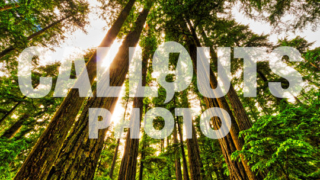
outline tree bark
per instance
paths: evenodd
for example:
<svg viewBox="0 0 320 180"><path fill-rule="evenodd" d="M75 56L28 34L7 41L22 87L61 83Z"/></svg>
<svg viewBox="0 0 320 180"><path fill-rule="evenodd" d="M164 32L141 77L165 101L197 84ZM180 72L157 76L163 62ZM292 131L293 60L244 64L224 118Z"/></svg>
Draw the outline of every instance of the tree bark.
<svg viewBox="0 0 320 180"><path fill-rule="evenodd" d="M144 179L143 178L144 163L143 161L145 158L145 151L144 153L146 146L147 146L146 141L143 141L141 156L140 163L139 179L140 180ZM143 139L147 136L145 135L147 134L143 133ZM145 109L147 109L146 107Z"/></svg>
<svg viewBox="0 0 320 180"><path fill-rule="evenodd" d="M180 154L178 150L175 150L175 167L176 171L175 169L176 179L178 180L182 180L181 164L180 159ZM173 134L175 147L178 145L177 132L177 126L175 121L174 131Z"/></svg>
<svg viewBox="0 0 320 180"><path fill-rule="evenodd" d="M129 129L127 134L125 147L125 151L121 164L119 173L118 180L128 180L135 179L136 173L136 169L137 161L139 146L139 139L131 139L130 136L130 132L132 133L131 129ZM148 61L149 59L147 54L148 54L150 50L149 47L145 47L142 58L142 86L146 86L147 68ZM134 100L133 104L133 108L139 108L140 110L140 124L141 124L143 112L143 97L135 97Z"/></svg>
<svg viewBox="0 0 320 180"><path fill-rule="evenodd" d="M207 106L210 107L219 107L227 111L231 118L231 123L232 123L230 131L231 139L228 139L229 142L224 143L225 148L227 144L232 144L232 140L237 150L241 150L243 144L243 140L238 138L239 136L239 129L238 124L235 119L233 115L225 98L226 97L222 97L220 98L212 99L206 98ZM231 160L229 155L224 155L226 159L227 163L229 163L229 170L235 174L231 174L231 178L238 179L248 179L252 180L256 179L255 175L253 173L248 165L249 164L245 161L243 157L241 157L242 161L242 166L237 166L239 167L233 166L236 164L230 163ZM186 33L187 34L191 34L193 37L193 41L191 38L187 37L187 42L189 50L190 55L194 65L194 71L197 72L197 59L196 46L201 47L200 42L197 38L196 34L190 32L187 27L187 24L181 23L182 30L183 29ZM210 69L210 84L212 89L216 89L217 85L217 80L215 76ZM217 118L213 118L215 122L214 123L215 128L219 129L220 128L219 123L219 119ZM235 151L235 150L232 150L231 153ZM215 102L209 102L213 100ZM227 117L222 117L225 118Z"/></svg>
<svg viewBox="0 0 320 180"><path fill-rule="evenodd" d="M189 160L190 174L191 180L200 180L204 179L203 176L203 174L201 173L203 165L202 164L200 156L200 151L196 135L195 129L193 123L192 126L192 139L188 139L186 140L187 142L188 156Z"/></svg>
<svg viewBox="0 0 320 180"><path fill-rule="evenodd" d="M45 179L49 172L56 158L71 127L74 123L79 110L83 103L85 98L79 96L79 92L75 89L71 89L59 108L53 117L50 123L46 129L43 133L18 172L15 179L31 179L29 180L38 179ZM122 11L112 27L109 30L101 44L100 47L109 47L115 39L121 28L133 5L136 0L130 0L126 6ZM87 68L91 84L92 84L96 76L96 52L90 59L86 66Z"/></svg>
<svg viewBox="0 0 320 180"><path fill-rule="evenodd" d="M204 179L202 171L203 170L202 167L203 167L200 156L200 149L198 144L198 140L197 138L195 129L193 123L191 124L192 130L192 132L186 131L187 136L190 136L191 134L192 139L188 139L186 140L187 144L188 155L190 171L190 176L191 180L200 180ZM189 101L185 92L181 92L179 95L182 100L183 107L188 108L189 108Z"/></svg>
<svg viewBox="0 0 320 180"><path fill-rule="evenodd" d="M183 176L184 178L182 179L187 180L191 179L189 177L187 164L186 157L184 149L183 139L182 132L179 122L178 121L178 117L176 121L176 122L178 126L178 130L180 142L181 151L182 155L183 163Z"/></svg>
<svg viewBox="0 0 320 180"><path fill-rule="evenodd" d="M113 158L113 162L112 163L109 175L112 180L114 168L116 163L117 157L118 152L120 143L120 137L117 141L117 144Z"/></svg>
<svg viewBox="0 0 320 180"><path fill-rule="evenodd" d="M20 7L21 6L17 3L13 3L15 4L8 4L0 8L0 12L3 11L10 10L11 9Z"/></svg>
<svg viewBox="0 0 320 180"><path fill-rule="evenodd" d="M171 163L167 163L168 173L168 178L171 179ZM167 152L169 152L169 148L170 144L169 137L171 136L169 136L165 139L167 140L167 144L166 149L167 147Z"/></svg>
<svg viewBox="0 0 320 180"><path fill-rule="evenodd" d="M112 113L115 107L118 97L107 97L109 98L91 97L88 101L80 117L66 141L65 141L55 165L52 169L49 178L50 180L57 179L61 180L66 179L84 179L88 180L93 179L96 167L102 150L105 137L108 128L100 131L98 139L89 139L88 124L88 108L95 107L108 109ZM129 68L129 47L135 47L138 41L149 11L149 9L144 9L140 14L135 24L135 29L126 36L115 58L111 64L109 69L110 77L110 86L122 86ZM101 82L103 84L107 83Z"/></svg>
<svg viewBox="0 0 320 180"><path fill-rule="evenodd" d="M235 91L232 92L232 88L234 91L231 84L231 87L227 95L231 97L231 99L229 99L231 103L234 107L235 114L237 118L238 119L234 118L234 117L225 98L226 97L216 98L219 107L227 111L231 118L232 125L231 128L230 132L233 141L237 150L241 150L244 142L242 138L238 138L239 136L239 132L246 129L250 128L252 124L246 113L238 96L237 96ZM199 39L198 39L194 29L193 28L191 29L191 33L193 37L193 41L189 40L191 58L193 62L195 68L195 72L197 72L196 69L197 69L196 64L197 64L196 57L196 46L201 47L201 45ZM249 167L247 160L245 160L243 156L240 156L241 160L242 163L246 173L245 174L249 180L253 180L262 179L258 177L251 171L250 165ZM215 89L219 86L218 85L217 79L213 72L210 69L210 82L211 88ZM186 28L188 24L184 24L185 29L190 35L190 31ZM242 110L240 106L240 104L242 106ZM189 26L192 28L191 24Z"/></svg>
<svg viewBox="0 0 320 180"><path fill-rule="evenodd" d="M16 122L8 129L7 129L1 137L2 138L7 138L9 139L13 137L19 130L22 126L24 121L30 117L30 115L29 114L25 114Z"/></svg>
<svg viewBox="0 0 320 180"><path fill-rule="evenodd" d="M11 115L22 102L23 101L19 101L19 102L15 104L13 108L9 109L11 110L7 112L0 120L0 124L9 116ZM25 99L27 97L25 96L21 99Z"/></svg>
<svg viewBox="0 0 320 180"><path fill-rule="evenodd" d="M247 114L243 106L241 101L236 92L232 84L230 82L230 88L227 94L228 97L232 108L235 115L238 126L240 131L248 129L252 127L252 123ZM195 30L191 25L190 21L189 23L188 23L191 28L192 34L198 47L200 47L201 46L200 42L197 37ZM211 54L214 60L215 61L219 63L217 55L213 49L211 45L210 47L210 50L212 54ZM202 30L201 29L201 34L205 40L205 42L208 42L209 41L204 31ZM213 79L209 79L212 81L216 81L216 77L212 76L215 78ZM218 84L217 82L213 82L213 84ZM206 44L204 45L208 46L210 45Z"/></svg>
<svg viewBox="0 0 320 180"><path fill-rule="evenodd" d="M114 154L113 160L111 168L109 175L112 180L114 168L116 163L117 155L120 143L120 141L121 137L120 137L117 142L117 145L116 150ZM131 98L127 97L125 108L124 114L124 118L122 119L126 120L127 109L129 100Z"/></svg>

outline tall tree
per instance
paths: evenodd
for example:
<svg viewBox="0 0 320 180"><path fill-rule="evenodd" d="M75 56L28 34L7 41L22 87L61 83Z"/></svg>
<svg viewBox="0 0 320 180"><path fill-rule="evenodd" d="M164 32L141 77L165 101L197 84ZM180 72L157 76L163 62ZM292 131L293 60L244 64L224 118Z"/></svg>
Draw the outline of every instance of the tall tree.
<svg viewBox="0 0 320 180"><path fill-rule="evenodd" d="M112 164L111 166L109 175L111 179L112 179L116 162L118 155L119 148L120 144L120 141L121 137L119 137L117 141L117 143L115 151L113 157ZM128 108L129 98L130 100L129 95L129 83L125 83L125 88L126 88L125 92L125 96L123 97L123 100L127 101L125 103L125 107L124 107L125 109L123 117L123 120L126 120L126 116Z"/></svg>
<svg viewBox="0 0 320 180"><path fill-rule="evenodd" d="M45 178L48 174L53 163L56 158L71 127L75 121L76 117L81 106L85 98L79 97L79 93L78 90L72 89L64 100L60 107L55 114L52 119L50 123L27 158L14 179L36 179L39 177ZM131 9L135 1L136 0L130 0L127 5L122 11L113 26L111 27L99 47L110 47L117 35L120 29ZM91 84L96 76L96 65L97 59L95 52L87 64L87 69L89 76ZM63 127L60 125L63 124Z"/></svg>
<svg viewBox="0 0 320 180"><path fill-rule="evenodd" d="M187 162L184 148L183 137L182 132L179 121L178 122L179 118L177 118L176 121L178 127L177 128L179 135L180 145L181 153L183 161L183 176L184 178L182 179L187 180L191 179L189 177Z"/></svg>
<svg viewBox="0 0 320 180"><path fill-rule="evenodd" d="M120 180L125 179L123 180L130 179L135 179L136 173L136 167L138 154L139 146L139 139L133 139L129 138L131 137L130 131L132 133L130 129L129 129L127 134L125 148L124 156L123 156L120 168L118 179ZM150 37L151 36L149 32L147 32L147 37L143 39L143 40L142 44L146 47L143 48L142 63L142 86L146 86L147 78L147 70L148 60L150 59L151 55L151 51L153 51L155 47L154 38ZM139 108L140 110L140 125L143 117L143 97L135 97L134 100L133 104L133 108ZM140 92L142 91L143 93L143 90L136 90ZM133 132L136 133L138 132Z"/></svg>
<svg viewBox="0 0 320 180"><path fill-rule="evenodd" d="M175 148L176 149L175 152L175 171L176 179L178 180L182 180L181 164L180 158L180 154L178 149L176 148L180 145L179 144L177 137L177 126L176 122L175 122L173 135Z"/></svg>
<svg viewBox="0 0 320 180"><path fill-rule="evenodd" d="M108 129L101 130L98 135L98 139L89 139L88 124L89 108L95 107L108 109L112 113L115 107L118 97L110 97L106 98L96 97L91 97L86 105L68 138L65 141L55 164L52 168L48 179L82 179L80 178L89 179L93 179L94 174L101 151L103 147L103 143ZM134 30L127 35L122 44L115 58L112 62L109 69L110 77L110 86L122 86L128 71L129 62L129 47L135 47L138 42L139 38L149 12L150 7L149 3L140 14L136 21Z"/></svg>
<svg viewBox="0 0 320 180"><path fill-rule="evenodd" d="M230 133L232 137L232 142L233 140L235 147L236 145L236 149L240 150L242 148L243 142L238 138L239 134L239 128L237 125L235 118L234 118L227 102L225 98L223 97L219 98L216 98L215 102L216 100L217 105L213 106L214 107L219 107L225 109L231 117L232 126L231 127ZM195 72L197 72L196 69L197 71L196 62L197 64L196 57L196 48L195 50L196 45L196 41L191 40L191 42L189 44L189 51L191 55L191 58L193 61ZM248 176L244 178L252 179L256 179L255 175L252 172L246 161L243 159L242 158L242 163L245 170L246 171L245 176ZM211 88L216 89L218 85L217 82L217 80L214 74L210 70L210 82ZM207 104L209 105L208 107L213 107L211 106L210 105L211 103ZM186 27L187 27L187 25L183 26ZM207 102L209 100L208 98ZM242 120L237 120L240 121ZM216 126L219 127L221 126Z"/></svg>

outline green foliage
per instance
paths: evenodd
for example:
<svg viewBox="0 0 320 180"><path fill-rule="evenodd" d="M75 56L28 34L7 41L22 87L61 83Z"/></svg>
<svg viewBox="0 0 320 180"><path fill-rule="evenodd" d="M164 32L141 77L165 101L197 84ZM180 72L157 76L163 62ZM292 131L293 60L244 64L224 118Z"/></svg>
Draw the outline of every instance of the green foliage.
<svg viewBox="0 0 320 180"><path fill-rule="evenodd" d="M12 4L13 8L6 10L0 12L0 40L1 44L0 51L2 51L9 47L13 47L20 52L25 48L33 45L36 46L46 46L59 44L65 37L66 28L70 32L78 28L84 29L87 22L87 15L89 11L87 2L83 0L61 0L57 1L53 0L10 0L6 2L0 1L0 8ZM3 59L7 59L18 54L16 52L12 52L3 57ZM45 32L39 33L46 28ZM64 19L61 23L57 21Z"/></svg>
<svg viewBox="0 0 320 180"><path fill-rule="evenodd" d="M262 19L269 22L275 27L279 28L279 30L291 30L295 31L296 29L300 30L309 26L310 26L315 30L318 26L320 19L320 4L318 0L284 0L280 1L264 0L265 1L257 0L241 0L242 4L242 8L249 17L261 20ZM290 15L290 20L283 17Z"/></svg>
<svg viewBox="0 0 320 180"><path fill-rule="evenodd" d="M319 167L320 163L320 145L319 141L320 133L320 112L319 108L320 102L318 99L310 106L303 106L297 107L289 104L280 114L272 116L264 116L254 123L251 129L246 130L240 133L245 139L245 144L242 150L235 152L232 156L235 160L242 153L252 166L252 170L256 172L267 172L266 179L317 179L320 175L320 171ZM318 92L316 96L320 95Z"/></svg>
<svg viewBox="0 0 320 180"><path fill-rule="evenodd" d="M27 144L25 141L26 140L11 141L6 139L0 139L0 160L1 164L0 169L0 179L11 179L13 178L15 174L12 168L15 167L19 166L21 164L21 160L16 158L21 151L26 148Z"/></svg>

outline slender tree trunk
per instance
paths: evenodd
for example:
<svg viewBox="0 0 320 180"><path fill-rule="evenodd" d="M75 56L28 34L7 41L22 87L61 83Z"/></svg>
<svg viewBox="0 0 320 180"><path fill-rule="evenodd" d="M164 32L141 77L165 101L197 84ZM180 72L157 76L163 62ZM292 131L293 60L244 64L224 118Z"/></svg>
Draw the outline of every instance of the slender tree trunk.
<svg viewBox="0 0 320 180"><path fill-rule="evenodd" d="M171 163L167 163L168 173L168 178L171 179ZM167 137L166 140L167 140L167 144L166 149L167 147L167 152L170 150L168 149L170 145L169 137Z"/></svg>
<svg viewBox="0 0 320 180"><path fill-rule="evenodd" d="M19 101L19 102L15 104L13 108L9 109L11 110L7 112L0 120L0 124L9 116L11 115L22 102L23 101ZM25 99L27 97L25 96L21 99Z"/></svg>
<svg viewBox="0 0 320 180"><path fill-rule="evenodd" d="M112 180L114 168L116 163L118 151L120 143L120 137L117 141L117 144L115 152L113 157L113 161L111 167L109 175Z"/></svg>
<svg viewBox="0 0 320 180"><path fill-rule="evenodd" d="M3 11L10 10L11 9L20 7L21 6L17 3L13 3L15 4L8 4L0 8L0 12Z"/></svg>
<svg viewBox="0 0 320 180"><path fill-rule="evenodd" d="M147 145L146 146L146 141L144 140L143 142L141 155L140 164L139 179L140 180L144 179L143 178L144 163L143 161L145 158L145 152L144 152ZM143 134L143 139L147 138L146 137L146 135L144 132ZM145 109L147 109L146 107Z"/></svg>
<svg viewBox="0 0 320 180"><path fill-rule="evenodd" d="M187 136L191 135L192 139L188 139L186 140L187 144L189 162L190 172L190 176L191 180L202 180L203 178L202 167L203 167L200 156L200 149L198 144L198 140L197 138L195 129L193 123L192 124L192 132L186 132ZM181 92L180 95L179 95L182 100L183 104L183 107L188 108L189 106L186 90L185 92Z"/></svg>
<svg viewBox="0 0 320 180"><path fill-rule="evenodd" d="M31 116L29 114L25 114L16 122L8 129L7 129L1 137L1 138L5 138L4 137L9 139L13 137L19 130L22 126L26 119L27 119Z"/></svg>
<svg viewBox="0 0 320 180"><path fill-rule="evenodd" d="M144 166L143 160L145 159L146 155L145 150L147 147L148 146L146 140L144 140L148 137L147 136L143 130L142 140L143 139L142 149L141 152L142 150L141 155L140 164L139 179L140 180L144 179L143 178L143 174ZM145 106L145 111L147 111L147 106Z"/></svg>
<svg viewBox="0 0 320 180"><path fill-rule="evenodd" d="M164 139L162 139L160 140L160 144L161 148L160 146L161 152L162 154L164 151Z"/></svg>
<svg viewBox="0 0 320 180"><path fill-rule="evenodd" d="M201 173L203 165L202 164L200 156L200 151L196 135L195 129L193 123L192 126L192 139L187 139L187 143L188 155L189 160L190 174L191 180L202 180L203 178L203 174Z"/></svg>
<svg viewBox="0 0 320 180"><path fill-rule="evenodd" d="M121 137L120 137L117 142L117 144L116 151L115 151L112 164L109 176L110 176L110 177L112 180L114 168L116 163L117 155L119 147ZM126 120L126 116L127 112L128 104L130 98L128 97L126 102L124 114L124 121Z"/></svg>
<svg viewBox="0 0 320 180"><path fill-rule="evenodd" d="M17 104L15 104L13 108L9 109L11 110L7 112L0 120L0 125L7 117L11 116L11 115L23 101L20 100ZM23 96L21 99L23 100L26 99L27 96ZM39 84L35 84L34 87L35 88L37 88Z"/></svg>
<svg viewBox="0 0 320 180"><path fill-rule="evenodd" d="M37 32L27 37L27 40L30 40L44 33L48 30L52 28L65 20L71 17L71 15L66 17L65 17L53 23ZM15 50L17 50L15 49L18 48L13 45L5 49L1 52L0 53L0 59L6 55L7 54ZM0 62L3 61L2 59Z"/></svg>
<svg viewBox="0 0 320 180"><path fill-rule="evenodd" d="M180 142L181 151L182 155L183 163L183 176L184 178L182 179L187 180L191 179L189 177L187 164L186 157L184 149L183 139L181 127L180 128L180 123L178 121L178 117L176 122L178 126L178 130Z"/></svg>
<svg viewBox="0 0 320 180"><path fill-rule="evenodd" d="M320 71L320 67L315 64L311 62L308 62L319 71Z"/></svg>
<svg viewBox="0 0 320 180"><path fill-rule="evenodd" d="M129 129L127 135L125 148L125 152L121 163L118 179L121 180L128 180L135 179L136 173L136 169L137 161L139 146L139 139L131 139L130 136L130 131L132 134L132 129ZM145 47L143 54L142 61L142 86L146 85L147 72L147 68L148 60L149 60L148 55L150 50L149 47ZM134 100L133 104L133 108L139 108L140 110L140 123L141 123L143 116L142 118L143 112L143 97L135 97ZM137 90L140 91L142 90Z"/></svg>
<svg viewBox="0 0 320 180"><path fill-rule="evenodd" d="M175 167L176 171L175 169L176 179L178 180L182 180L181 164L180 159L180 154L178 150L175 150ZM178 145L177 132L177 125L175 121L174 131L173 134L174 140L174 144L177 145Z"/></svg>
<svg viewBox="0 0 320 180"><path fill-rule="evenodd" d="M96 167L101 153L106 133L108 129L101 130L98 139L89 139L88 124L88 109L94 107L107 109L112 113L115 107L118 97L107 97L109 98L91 97L88 101L80 117L66 141L65 141L55 165L52 169L48 179L57 179L61 180L66 179L84 179L89 180L93 179ZM129 47L135 47L137 44L149 11L149 9L144 9L140 14L135 24L135 29L126 36L115 58L111 64L109 69L110 77L110 86L121 86L125 80L129 65ZM101 84L106 84L104 80Z"/></svg>
<svg viewBox="0 0 320 180"><path fill-rule="evenodd" d="M75 89L71 89L59 108L56 112L48 126L41 136L38 141L18 172L15 178L16 180L25 179L45 179L49 172L56 158L71 127L74 123L79 110L83 103L85 98L79 96L79 92ZM103 47L109 47L115 39L131 9L135 1L136 0L130 0L126 6L122 11L112 27L109 30L106 36L102 42L100 46ZM90 59L87 65L88 75L92 84L96 76L96 52Z"/></svg>

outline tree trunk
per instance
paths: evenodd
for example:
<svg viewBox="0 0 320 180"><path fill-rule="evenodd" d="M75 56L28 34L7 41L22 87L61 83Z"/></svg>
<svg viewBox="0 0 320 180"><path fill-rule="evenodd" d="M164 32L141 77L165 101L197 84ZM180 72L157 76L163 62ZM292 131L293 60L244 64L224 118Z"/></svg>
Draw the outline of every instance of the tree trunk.
<svg viewBox="0 0 320 180"><path fill-rule="evenodd" d="M231 118L232 125L230 131L231 136L235 146L237 150L241 150L244 142L242 138L237 138L239 137L239 133L241 130L245 130L247 127L248 129L250 124L251 126L251 122L249 118L245 118L245 117L243 113L247 114L245 112L235 112L236 117L240 119L235 119L233 115L225 98L226 97L222 97L220 98L216 98L219 107L227 111ZM197 65L197 59L196 46L201 47L200 41L199 40L196 35L194 30L192 30L193 42L189 37L189 49L192 61L193 61L194 66L194 70L196 73ZM246 173L245 173L248 179L251 180L262 179L257 177L256 176L253 172L252 173L250 166L248 164L247 160L245 160L243 156L240 156L241 160L242 163ZM219 86L218 85L217 79L213 72L210 69L210 82L211 88L215 89ZM232 104L236 107L235 111L242 111L239 104L240 103L242 107L243 109L243 107L238 97L236 98L235 99L236 94L233 94L236 92L234 92L231 97L234 98L229 100L234 102ZM190 33L190 32L187 28L187 24L183 24L185 30ZM234 88L230 88L232 92L232 90ZM238 98L239 102L235 102L237 101ZM227 93L230 94L230 91Z"/></svg>
<svg viewBox="0 0 320 180"><path fill-rule="evenodd" d="M161 139L160 142L160 148L162 154L164 151L164 139Z"/></svg>
<svg viewBox="0 0 320 180"><path fill-rule="evenodd" d="M240 131L248 129L252 127L252 123L247 114L243 106L241 101L236 92L232 84L230 82L230 88L227 94L228 97L232 108L235 115L238 126ZM197 38L196 32L195 31L191 25L189 22L191 28L192 34L198 47L202 46L201 45L200 42ZM217 55L213 49L211 45L210 48L211 54L214 60L215 61L219 63ZM205 42L208 42L209 41L204 31L202 29L201 31L202 33L201 34L205 40ZM216 77L214 76L213 75L214 79L209 79L212 81L216 81ZM217 85L219 83L215 82L214 82L212 83ZM206 43L205 45L208 46L210 45Z"/></svg>
<svg viewBox="0 0 320 180"><path fill-rule="evenodd" d="M184 149L183 139L181 127L180 128L180 123L178 121L178 117L176 121L176 122L178 126L178 130L180 142L181 151L183 160L183 176L184 178L182 179L187 180L191 179L189 177L187 164L186 157Z"/></svg>
<svg viewBox="0 0 320 180"><path fill-rule="evenodd" d="M10 109L11 110L7 112L0 120L0 124L9 116L11 115L22 102L23 101L19 101L18 103L14 105L14 107ZM21 99L25 99L27 97L25 96Z"/></svg>
<svg viewBox="0 0 320 180"><path fill-rule="evenodd" d="M27 40L30 40L46 32L47 30L52 28L60 23L65 20L71 17L71 15L66 17L65 17L53 23L37 32L27 37ZM0 53L0 59L6 55L7 54L15 50L17 50L15 49L18 48L13 45L5 49L1 52ZM3 61L2 59L0 62Z"/></svg>
<svg viewBox="0 0 320 180"><path fill-rule="evenodd" d="M171 163L167 163L168 173L168 178L171 179ZM169 139L170 136L166 138L167 142L167 147L166 145L167 149L167 152L169 152L169 148L170 144Z"/></svg>
<svg viewBox="0 0 320 180"><path fill-rule="evenodd" d="M7 129L1 137L2 138L7 138L9 139L13 137L19 130L22 126L24 121L30 117L30 115L29 114L25 114L16 122L8 129Z"/></svg>
<svg viewBox="0 0 320 180"><path fill-rule="evenodd" d="M15 4L8 4L0 8L0 12L3 11L10 10L11 9L20 7L21 6L17 3L13 3Z"/></svg>
<svg viewBox="0 0 320 180"><path fill-rule="evenodd" d="M145 159L145 152L144 152L147 145L146 146L146 141L143 141L141 156L140 163L139 179L140 180L144 179L143 178L143 174L144 166L143 160ZM147 138L146 137L146 135L144 132L143 134L143 139ZM145 109L147 109L146 107Z"/></svg>
<svg viewBox="0 0 320 180"><path fill-rule="evenodd" d="M75 89L71 89L59 108L56 112L48 126L41 136L31 152L16 175L15 179L33 179L45 179L49 172L56 158L71 127L74 123L79 110L85 98L79 96L79 92ZM110 46L120 30L133 5L136 0L130 0L126 7L122 11L114 24L109 30L105 37L100 46L103 47L108 47ZM90 59L87 65L88 75L92 84L96 76L96 52Z"/></svg>
<svg viewBox="0 0 320 180"><path fill-rule="evenodd" d="M241 150L243 143L238 137L239 135L239 130L237 124L229 107L225 98L223 98L225 97L219 98L213 99L205 98L206 100L207 107L219 107L226 110L230 116L231 118L232 125L230 131L230 137L229 137L229 133L225 138L227 137L227 142L224 143L221 141L222 139L219 140L221 147L227 150L233 145L235 146L237 150ZM231 178L234 179L254 179L254 174L253 174L248 166L247 162L242 158L242 165L232 163L231 159L230 158L231 153L235 151L235 149L232 149L230 153L230 154L224 154L227 152L223 151L223 152L230 171L231 173ZM187 37L188 40L189 52L194 65L194 71L197 72L197 63L196 58L197 60L196 45L200 42L198 41L196 42ZM215 89L217 86L217 80L211 70L210 73L210 82L211 88ZM220 120L217 118L213 118L214 122L213 123L215 127L215 128L219 129ZM189 30L187 28L186 24L182 24L182 28L189 34L190 34ZM229 147L226 146L229 145Z"/></svg>
<svg viewBox="0 0 320 180"><path fill-rule="evenodd" d="M118 180L128 180L135 179L136 174L136 170L137 160L139 148L139 139L132 139L130 138L130 134L131 130L129 129L127 134L124 155L121 164L119 173ZM150 50L149 47L145 47L143 54L142 63L142 86L146 86L147 70L148 59L149 60L147 53L148 54ZM135 97L134 100L133 104L133 108L139 108L140 110L140 123L141 123L143 116L143 97Z"/></svg>
<svg viewBox="0 0 320 180"><path fill-rule="evenodd" d="M27 96L23 96L20 101L16 104L15 104L13 108L9 109L11 110L7 112L0 120L0 124L9 116L12 114L23 101L22 100L26 99ZM39 83L35 84L34 88L37 88L39 84L37 84Z"/></svg>
<svg viewBox="0 0 320 180"><path fill-rule="evenodd" d="M311 62L308 62L319 71L320 71L320 67L315 64Z"/></svg>
<svg viewBox="0 0 320 180"><path fill-rule="evenodd" d="M117 144L115 152L113 157L113 161L111 167L109 175L112 180L113 173L117 158L118 151L120 143L120 137L117 141Z"/></svg>
<svg viewBox="0 0 320 180"><path fill-rule="evenodd" d="M117 145L116 150L114 155L112 164L109 176L110 176L111 180L112 179L114 168L116 163L117 155L119 147L121 137L120 136L117 142ZM127 112L128 104L130 98L128 96L127 98L125 107L124 116L124 121L126 120L126 116Z"/></svg>
<svg viewBox="0 0 320 180"><path fill-rule="evenodd" d="M192 139L187 139L187 143L188 155L189 160L190 174L191 180L200 180L204 179L203 176L203 174L201 173L203 165L202 164L200 157L200 151L199 147L195 130L193 123L192 125Z"/></svg>
<svg viewBox="0 0 320 180"><path fill-rule="evenodd" d="M112 113L115 107L118 97L107 97L109 98L91 97L88 101L80 117L66 141L65 141L55 165L52 169L48 179L57 179L61 180L66 179L84 179L88 180L93 179L95 171L103 145L106 133L108 129L101 130L98 139L89 139L88 124L88 109L94 107L107 109ZM149 11L149 9L144 9L140 14L135 24L135 29L126 36L115 58L111 64L109 69L110 77L110 86L121 86L125 80L129 65L129 47L135 47L138 41ZM107 83L101 82L103 84Z"/></svg>
<svg viewBox="0 0 320 180"><path fill-rule="evenodd" d="M175 169L176 179L178 180L182 180L181 164L180 159L180 154L178 150L175 150L175 167L176 171ZM177 126L175 121L174 132L173 131L174 140L174 144L176 145L175 148L178 144L177 133Z"/></svg>

